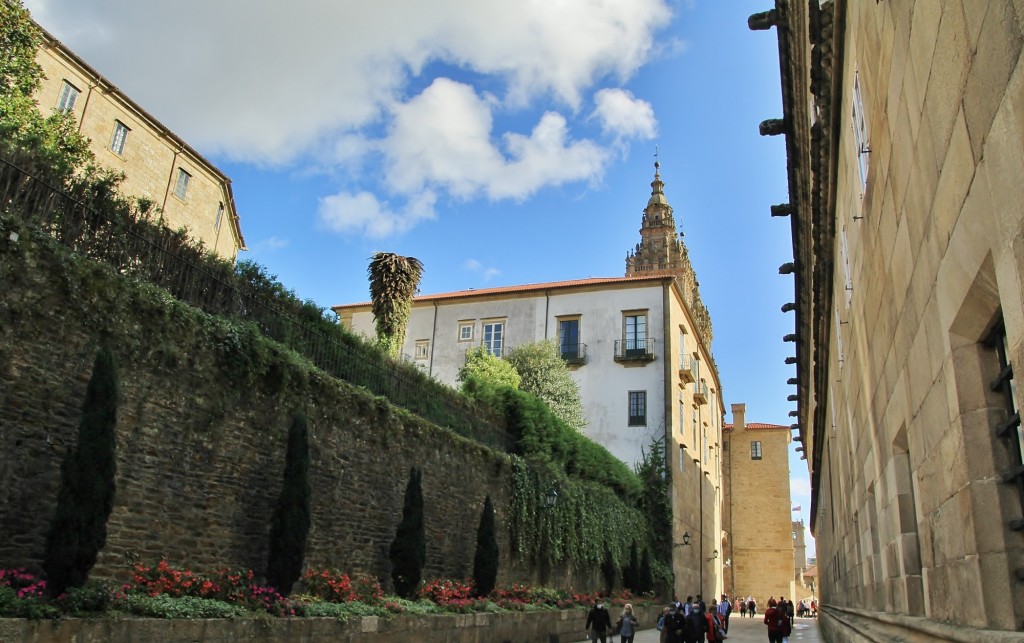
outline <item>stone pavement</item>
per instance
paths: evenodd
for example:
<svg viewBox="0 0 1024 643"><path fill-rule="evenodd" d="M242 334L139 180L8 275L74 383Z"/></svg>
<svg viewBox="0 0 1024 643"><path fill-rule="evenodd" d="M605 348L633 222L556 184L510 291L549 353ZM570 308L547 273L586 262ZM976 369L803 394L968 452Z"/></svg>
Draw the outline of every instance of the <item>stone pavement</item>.
<svg viewBox="0 0 1024 643"><path fill-rule="evenodd" d="M762 614L754 618L730 617L730 629L727 643L764 643L768 642L767 633L767 628L764 624ZM821 643L817 619L805 618L795 618L793 631L789 639L789 643ZM655 628L640 630L634 639L634 643L658 643L660 634ZM620 636L608 637L607 643L620 643ZM589 640L583 640L579 643L590 643Z"/></svg>

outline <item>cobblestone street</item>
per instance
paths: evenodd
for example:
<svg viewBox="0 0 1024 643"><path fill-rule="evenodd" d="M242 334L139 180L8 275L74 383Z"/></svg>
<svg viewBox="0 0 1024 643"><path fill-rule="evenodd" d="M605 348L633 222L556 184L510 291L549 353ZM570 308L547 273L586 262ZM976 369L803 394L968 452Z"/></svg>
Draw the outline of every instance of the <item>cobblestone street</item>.
<svg viewBox="0 0 1024 643"><path fill-rule="evenodd" d="M762 620L763 616L759 615L755 618L730 618L729 643L765 643L767 639L767 629ZM796 618L794 622L793 632L789 639L790 643L818 643L822 641L819 634L818 621L814 619ZM641 630L634 639L634 643L659 643L659 632L653 628ZM620 643L620 636L609 637L607 643ZM589 643L589 639L581 639L580 643Z"/></svg>

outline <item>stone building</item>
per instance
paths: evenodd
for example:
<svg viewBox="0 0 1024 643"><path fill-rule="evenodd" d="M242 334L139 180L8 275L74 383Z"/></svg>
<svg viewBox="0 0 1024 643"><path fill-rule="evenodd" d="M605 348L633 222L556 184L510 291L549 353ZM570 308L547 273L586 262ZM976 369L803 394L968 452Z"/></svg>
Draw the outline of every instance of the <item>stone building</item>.
<svg viewBox="0 0 1024 643"><path fill-rule="evenodd" d="M768 597L793 596L796 586L794 582L794 544L792 533L789 459L790 431L788 426L745 422L745 404L731 404L733 423L725 425L723 432L723 484L725 501L722 554L730 563L725 569L725 591L731 595L752 596L764 610Z"/></svg>
<svg viewBox="0 0 1024 643"><path fill-rule="evenodd" d="M229 178L191 147L50 34L42 30L42 43L36 59L46 75L36 96L40 110L47 114L50 110L70 111L74 114L80 133L89 138L90 147L98 164L125 173L121 189L125 195L147 199L157 206L166 225L174 229L187 228L192 238L203 243L207 250L232 261L245 244Z"/></svg>
<svg viewBox="0 0 1024 643"><path fill-rule="evenodd" d="M556 340L580 390L587 422L584 433L630 466L638 462L653 440L664 440L673 481L674 569L679 594L720 595L722 587L722 515L721 456L723 407L719 377L710 352L710 320L705 308L698 316L690 306L698 300L695 276L679 239L657 168L651 196L644 212L641 232L643 241L627 259L628 276L554 282L472 290L415 297L402 351L433 377L454 387L467 350L481 345L499 357L515 346L546 339ZM369 302L332 307L346 327L373 337L374 321Z"/></svg>
<svg viewBox="0 0 1024 643"><path fill-rule="evenodd" d="M811 526L818 552L822 625L827 640L1019 640L1024 619L1024 469L1014 364L1024 363L1022 285L1024 274L1024 5L1006 0L921 0L777 2L773 10L750 17L751 29L776 28L781 61L783 113L761 124L762 133L786 135L790 203L772 208L772 214L789 215L793 236L795 297L783 310L795 310L798 438L806 445L812 485Z"/></svg>

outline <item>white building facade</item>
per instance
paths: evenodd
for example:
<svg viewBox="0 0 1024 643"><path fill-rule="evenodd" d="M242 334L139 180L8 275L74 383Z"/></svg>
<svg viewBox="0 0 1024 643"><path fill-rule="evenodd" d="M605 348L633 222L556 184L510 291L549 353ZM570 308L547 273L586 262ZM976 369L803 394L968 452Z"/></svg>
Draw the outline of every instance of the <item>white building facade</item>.
<svg viewBox="0 0 1024 643"><path fill-rule="evenodd" d="M653 441L663 441L672 478L673 528L673 563L678 593L714 596L722 593L722 556L717 556L722 537L722 433L724 409L719 379L710 352L710 318L697 293L696 282L657 172L641 227L641 242L627 257L627 276L532 284L419 296L414 299L402 351L434 378L455 387L468 350L482 345L499 357L517 346L542 340L556 340L580 390L587 423L584 434L630 466L640 462ZM332 307L345 327L371 337L376 334L370 302Z"/></svg>

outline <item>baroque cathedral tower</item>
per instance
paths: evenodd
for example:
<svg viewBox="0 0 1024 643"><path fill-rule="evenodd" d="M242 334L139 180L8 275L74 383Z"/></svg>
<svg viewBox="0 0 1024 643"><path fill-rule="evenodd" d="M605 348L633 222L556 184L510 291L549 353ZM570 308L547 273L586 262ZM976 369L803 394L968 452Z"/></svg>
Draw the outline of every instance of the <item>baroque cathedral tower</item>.
<svg viewBox="0 0 1024 643"><path fill-rule="evenodd" d="M656 161L654 180L651 184L652 192L642 216L641 241L626 256L626 276L664 274L674 276L686 304L694 318L696 326L706 347L710 350L712 335L710 316L700 297L698 282L682 238L684 233L677 233L672 209L663 191L664 184L660 177L660 163Z"/></svg>

